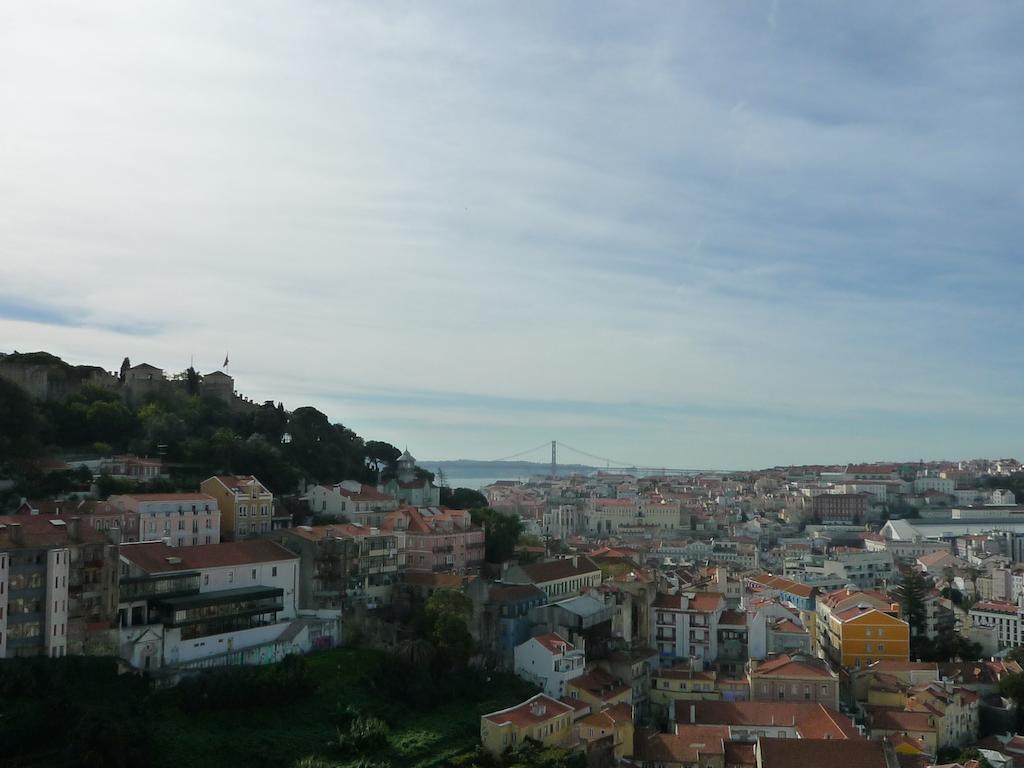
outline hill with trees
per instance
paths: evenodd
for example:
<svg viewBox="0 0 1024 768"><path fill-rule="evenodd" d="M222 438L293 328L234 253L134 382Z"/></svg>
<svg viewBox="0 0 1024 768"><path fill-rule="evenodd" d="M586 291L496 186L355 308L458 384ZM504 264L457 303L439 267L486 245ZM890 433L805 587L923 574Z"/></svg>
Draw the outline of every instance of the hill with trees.
<svg viewBox="0 0 1024 768"><path fill-rule="evenodd" d="M59 359L41 352L27 356L75 383L66 395L39 400L17 382L0 377L0 476L15 482L7 497L61 494L81 488L90 478L75 470L75 459L125 453L162 458L170 478L154 481L147 490L195 489L204 478L216 473L255 474L278 496L293 493L302 479L312 482L331 483L347 479L374 483L394 473L400 450L384 441L366 440L313 407L305 406L289 411L280 403L268 402L243 409L235 408L220 398L201 395L197 386L188 386L197 374L191 368L175 381L169 381L134 401L121 391L88 381L98 368L69 366ZM124 490L116 481L100 478L102 494ZM53 469L53 459L66 456L71 469Z"/></svg>

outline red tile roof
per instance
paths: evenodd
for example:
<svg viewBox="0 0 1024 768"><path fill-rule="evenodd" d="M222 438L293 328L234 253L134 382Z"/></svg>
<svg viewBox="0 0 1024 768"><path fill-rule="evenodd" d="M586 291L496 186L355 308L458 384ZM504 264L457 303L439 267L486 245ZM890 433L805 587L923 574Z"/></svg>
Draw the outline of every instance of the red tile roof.
<svg viewBox="0 0 1024 768"><path fill-rule="evenodd" d="M729 740L729 727L698 725L683 726L679 725L675 733L661 733L645 729L637 732L634 741L634 750L644 763L665 764L696 764L702 762L702 758L713 755L725 755L725 743Z"/></svg>
<svg viewBox="0 0 1024 768"><path fill-rule="evenodd" d="M909 731L917 733L937 731L933 713L922 711L908 711L900 708L873 706L868 705L867 712L871 730L899 731L900 732Z"/></svg>
<svg viewBox="0 0 1024 768"><path fill-rule="evenodd" d="M15 531L19 530L23 547L64 547L73 543L68 524L69 518L63 515L40 515L22 515L0 516L0 544L7 546L14 546ZM89 543L107 541L103 534L81 520L78 528L80 541Z"/></svg>
<svg viewBox="0 0 1024 768"><path fill-rule="evenodd" d="M581 722L595 727L604 728L613 728L617 723L626 722L632 722L633 718L633 709L630 704L623 702L619 702L611 706L606 707L599 712L591 714L584 718Z"/></svg>
<svg viewBox="0 0 1024 768"><path fill-rule="evenodd" d="M162 542L154 542L123 544L120 548L121 557L127 559L149 574L175 571L222 567L291 560L297 560L298 556L279 544L265 539L254 539L244 541L192 546L169 547Z"/></svg>
<svg viewBox="0 0 1024 768"><path fill-rule="evenodd" d="M862 740L845 742L840 746L830 739L814 738L786 739L763 738L758 741L756 749L760 755L759 768L792 768L796 766L803 768L835 768L838 764L844 768L888 768L884 744L879 741Z"/></svg>
<svg viewBox="0 0 1024 768"><path fill-rule="evenodd" d="M573 712L573 707L543 694L538 694L515 706L489 714L484 715L483 718L499 725L511 724L521 728L532 726L547 722L567 713Z"/></svg>
<svg viewBox="0 0 1024 768"><path fill-rule="evenodd" d="M1018 606L1012 603L991 601L980 601L971 606L971 611L979 611L999 613L1016 614L1018 610Z"/></svg>
<svg viewBox="0 0 1024 768"><path fill-rule="evenodd" d="M311 541L319 541L329 538L361 538L371 536L389 535L393 532L350 523L336 523L328 525L312 526L297 526L287 529L288 535L295 535Z"/></svg>
<svg viewBox="0 0 1024 768"><path fill-rule="evenodd" d="M772 631L795 634L807 634L807 630L803 627L789 619L781 619L771 626Z"/></svg>
<svg viewBox="0 0 1024 768"><path fill-rule="evenodd" d="M751 673L752 677L770 676L781 677L817 677L829 679L837 679L837 675L832 671L824 660L806 656L795 656L783 655L759 663Z"/></svg>
<svg viewBox="0 0 1024 768"><path fill-rule="evenodd" d="M556 633L548 633L532 638L548 651L553 654L561 654L570 651L575 650L575 646Z"/></svg>
<svg viewBox="0 0 1024 768"><path fill-rule="evenodd" d="M804 738L858 739L862 737L850 720L841 714L818 703L806 702L698 701L676 709L676 719L677 723L719 725L793 727Z"/></svg>
<svg viewBox="0 0 1024 768"><path fill-rule="evenodd" d="M567 682L567 686L578 689L604 701L608 701L626 691L630 690L630 686L623 684L621 680L613 677L603 670L599 669L594 669Z"/></svg>
<svg viewBox="0 0 1024 768"><path fill-rule="evenodd" d="M214 477L228 489L236 492L247 491L254 483L257 487L257 493L269 493L260 481L252 475L241 476L233 475L219 475Z"/></svg>
<svg viewBox="0 0 1024 768"><path fill-rule="evenodd" d="M340 495L352 501L360 502L361 501L394 502L396 498L378 491L376 487L366 484L362 484L359 491L355 491L344 488L341 484L331 486L321 486L327 489L335 491Z"/></svg>
<svg viewBox="0 0 1024 768"><path fill-rule="evenodd" d="M599 567L588 558L580 555L575 566L572 558L564 558L551 561L534 563L521 566L522 570L527 574L534 584L543 583L579 576L601 573Z"/></svg>
<svg viewBox="0 0 1024 768"><path fill-rule="evenodd" d="M124 494L125 497L141 502L190 501L212 502L216 504L216 499L208 494L195 492L197 493L146 493Z"/></svg>

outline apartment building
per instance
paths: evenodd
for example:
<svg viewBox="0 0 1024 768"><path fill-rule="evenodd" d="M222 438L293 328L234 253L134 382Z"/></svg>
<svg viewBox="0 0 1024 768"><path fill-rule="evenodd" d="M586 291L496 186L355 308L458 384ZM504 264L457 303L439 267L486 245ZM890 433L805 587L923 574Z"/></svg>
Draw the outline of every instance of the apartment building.
<svg viewBox="0 0 1024 768"><path fill-rule="evenodd" d="M406 539L404 533L348 523L319 526L300 526L275 532L274 538L300 557L301 603L303 608L319 608L338 609L347 604L363 604L374 606L391 602L395 585L400 581L406 565Z"/></svg>
<svg viewBox="0 0 1024 768"><path fill-rule="evenodd" d="M898 580L895 576L893 556L889 551L869 551L865 549L853 549L835 548L832 553L822 559L820 563L808 563L805 567L805 572L809 577L822 576L833 576L849 584L854 584L862 589L878 589L894 583Z"/></svg>
<svg viewBox="0 0 1024 768"><path fill-rule="evenodd" d="M834 710L839 710L839 676L824 660L800 654L778 656L761 662L752 659L748 666L747 675L751 701L800 701L820 703Z"/></svg>
<svg viewBox="0 0 1024 768"><path fill-rule="evenodd" d="M222 539L229 541L242 540L268 534L273 530L272 520L274 513L273 494L254 476L243 476L225 475L211 477L201 483L200 490L216 499L221 513L221 529Z"/></svg>
<svg viewBox="0 0 1024 768"><path fill-rule="evenodd" d="M584 673L586 661L584 652L580 650L556 633L547 633L530 639L516 647L514 653L514 671L516 675L542 688L545 694L554 698L560 698L567 693L566 686L568 682Z"/></svg>
<svg viewBox="0 0 1024 768"><path fill-rule="evenodd" d="M40 515L0 517L0 658L41 655L59 657L71 654L106 654L112 651L118 587L117 548L102 533L83 523L78 517Z"/></svg>
<svg viewBox="0 0 1024 768"><path fill-rule="evenodd" d="M725 600L723 594L711 592L684 592L676 595L660 593L655 598L651 612L652 625L650 635L652 642L658 650L663 663L670 663L676 659L692 659L700 663L714 662L719 656L719 620L725 608Z"/></svg>
<svg viewBox="0 0 1024 768"><path fill-rule="evenodd" d="M1024 644L1024 609L1021 605L1007 602L987 601L980 601L971 607L969 615L973 625L984 627L992 627L996 632L998 647L1002 649L1016 647Z"/></svg>
<svg viewBox="0 0 1024 768"><path fill-rule="evenodd" d="M465 510L453 510L436 507L414 507L408 506L385 514L381 530L405 537L407 571L413 572L449 572L464 575L478 572L485 559L485 540L483 530L472 523L470 513Z"/></svg>
<svg viewBox="0 0 1024 768"><path fill-rule="evenodd" d="M142 542L163 541L173 546L190 546L219 543L221 539L221 513L216 498L205 493L155 493L151 494L131 494L111 496L107 501L115 507L138 516L138 540Z"/></svg>
<svg viewBox="0 0 1024 768"><path fill-rule="evenodd" d="M308 490L306 497L310 511L315 514L328 516L345 517L348 521L375 527L382 526L384 513L394 511L400 507L397 498L384 493L374 486L354 481L345 481L334 485L316 485Z"/></svg>
<svg viewBox="0 0 1024 768"><path fill-rule="evenodd" d="M811 511L814 519L824 524L844 523L849 524L860 523L865 520L869 511L869 496L862 493L823 493L813 497L811 501Z"/></svg>
<svg viewBox="0 0 1024 768"><path fill-rule="evenodd" d="M602 571L588 556L574 556L524 565L513 565L503 575L503 582L510 584L532 584L538 587L551 599L577 595L590 588L599 586L602 582Z"/></svg>
<svg viewBox="0 0 1024 768"><path fill-rule="evenodd" d="M162 668L181 670L228 664L262 664L279 660L287 654L334 642L338 635L337 617L310 615L298 623L299 557L273 541L255 540L176 548L157 542L124 545L121 549L121 593L118 613L120 628L119 654L136 669L155 671Z"/></svg>
<svg viewBox="0 0 1024 768"><path fill-rule="evenodd" d="M656 496L646 496L634 498L598 498L590 500L585 517L587 531L592 534L607 533L614 533L626 528L631 529L638 528L646 530L671 531L681 528L681 501Z"/></svg>
<svg viewBox="0 0 1024 768"><path fill-rule="evenodd" d="M892 602L880 593L841 589L823 596L817 603L817 653L846 668L863 668L878 660L907 661L909 657L909 625L900 618L899 604Z"/></svg>
<svg viewBox="0 0 1024 768"><path fill-rule="evenodd" d="M520 704L481 716L480 737L483 748L497 757L508 749L513 749L529 738L546 746L568 747L571 742L574 710L572 706L540 693Z"/></svg>

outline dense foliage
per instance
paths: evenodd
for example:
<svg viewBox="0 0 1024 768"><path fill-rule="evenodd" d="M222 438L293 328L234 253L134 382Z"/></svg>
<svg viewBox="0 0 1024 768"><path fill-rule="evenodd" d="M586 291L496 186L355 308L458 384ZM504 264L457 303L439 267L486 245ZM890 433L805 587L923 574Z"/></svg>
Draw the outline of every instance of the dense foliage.
<svg viewBox="0 0 1024 768"><path fill-rule="evenodd" d="M0 751L4 765L125 768L150 765L153 735L146 681L138 677L118 675L114 659L87 657L66 657L60 659L38 658L0 660Z"/></svg>
<svg viewBox="0 0 1024 768"><path fill-rule="evenodd" d="M122 453L162 457L171 477L140 490L161 491L194 487L214 473L256 474L277 496L293 492L301 478L326 483L349 479L373 482L393 474L400 451L385 441L365 441L345 425L331 422L326 415L312 407L300 407L289 413L280 403L246 404L236 401L233 406L216 397L200 397L196 373L190 370L178 381L170 381L135 401L124 391L88 384L74 386L73 393L60 400L38 402L18 386L0 378L0 477L13 477L18 484L12 495L35 497L86 489L92 477L71 472L45 472L47 456L100 456ZM137 489L107 478L100 478L101 495ZM74 370L54 358L59 369Z"/></svg>
<svg viewBox="0 0 1024 768"><path fill-rule="evenodd" d="M225 668L182 680L177 689L179 705L184 712L193 713L209 710L251 709L263 702L272 701L281 704L292 703L306 698L316 690L317 682L309 675L304 657L288 656L279 664L267 667Z"/></svg>
<svg viewBox="0 0 1024 768"><path fill-rule="evenodd" d="M507 561L513 557L516 545L523 530L523 525L519 517L514 515L500 512L490 508L471 509L471 516L473 523L484 528L485 536L485 559L491 563L499 563Z"/></svg>
<svg viewBox="0 0 1024 768"><path fill-rule="evenodd" d="M453 509L474 509L486 507L488 502L486 496L478 490L467 488L452 488L443 487L441 490L441 505Z"/></svg>

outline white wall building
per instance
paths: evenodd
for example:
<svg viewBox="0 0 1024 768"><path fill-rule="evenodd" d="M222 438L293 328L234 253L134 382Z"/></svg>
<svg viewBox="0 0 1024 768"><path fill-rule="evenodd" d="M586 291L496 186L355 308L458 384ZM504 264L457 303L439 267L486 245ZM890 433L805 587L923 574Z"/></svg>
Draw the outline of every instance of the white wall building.
<svg viewBox="0 0 1024 768"><path fill-rule="evenodd" d="M213 497L203 493L159 493L155 494L132 494L111 496L108 501L117 508L139 514L139 542L165 542L173 546L191 546L220 543L221 515L217 502Z"/></svg>
<svg viewBox="0 0 1024 768"><path fill-rule="evenodd" d="M207 663L265 663L275 661L314 634L325 631L337 640L337 612L313 612L313 621L298 620L299 557L282 546L268 540L249 540L238 542L176 548L158 542L124 545L121 551L120 654L136 668L145 669ZM328 618L327 625L315 620Z"/></svg>
<svg viewBox="0 0 1024 768"><path fill-rule="evenodd" d="M516 675L542 688L545 694L556 699L566 695L566 684L571 680L583 674L585 667L585 654L556 633L549 633L529 639L514 649L514 670Z"/></svg>

